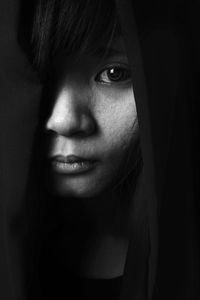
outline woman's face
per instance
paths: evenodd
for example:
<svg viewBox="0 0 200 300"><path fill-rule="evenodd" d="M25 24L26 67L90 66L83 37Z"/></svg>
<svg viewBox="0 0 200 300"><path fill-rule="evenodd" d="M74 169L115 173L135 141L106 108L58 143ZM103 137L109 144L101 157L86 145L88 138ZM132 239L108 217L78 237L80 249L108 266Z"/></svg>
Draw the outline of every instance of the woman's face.
<svg viewBox="0 0 200 300"><path fill-rule="evenodd" d="M76 60L73 56L59 58L55 63L55 70L57 78L59 78L51 112L46 121L45 130L54 133L49 141L48 148L49 167L47 174L47 188L56 195L63 196L79 197L83 198L97 196L117 183L122 175L122 169L124 169L130 146L133 146L138 136L138 128L136 106L133 91L129 65L122 38L118 38L113 43L109 49L108 54L103 59L97 56L85 55Z"/></svg>

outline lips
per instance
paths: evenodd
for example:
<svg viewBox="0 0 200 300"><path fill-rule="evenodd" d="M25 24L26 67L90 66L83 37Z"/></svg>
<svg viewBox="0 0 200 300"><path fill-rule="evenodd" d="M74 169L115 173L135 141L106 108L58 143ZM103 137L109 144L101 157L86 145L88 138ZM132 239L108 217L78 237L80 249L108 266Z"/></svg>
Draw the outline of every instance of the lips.
<svg viewBox="0 0 200 300"><path fill-rule="evenodd" d="M97 162L97 160L85 158L73 155L64 156L60 155L56 155L58 156L54 156L50 159L51 163L52 170L58 173L69 175L82 173L87 172L91 170L96 166Z"/></svg>
<svg viewBox="0 0 200 300"><path fill-rule="evenodd" d="M84 161L90 160L91 159L86 159L78 156L72 155L65 156L61 155L56 155L58 156L54 156L50 159L65 163L72 163Z"/></svg>

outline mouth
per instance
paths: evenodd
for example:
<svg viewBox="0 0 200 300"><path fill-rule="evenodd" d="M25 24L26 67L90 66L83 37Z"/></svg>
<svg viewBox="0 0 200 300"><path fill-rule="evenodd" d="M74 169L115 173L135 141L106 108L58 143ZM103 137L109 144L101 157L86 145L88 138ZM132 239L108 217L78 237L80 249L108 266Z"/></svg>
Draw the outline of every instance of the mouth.
<svg viewBox="0 0 200 300"><path fill-rule="evenodd" d="M97 160L87 158L83 158L78 156L72 155L65 156L59 155L51 157L50 160L50 164L52 171L56 172L57 173L68 175L72 175L84 173L93 170L97 163Z"/></svg>

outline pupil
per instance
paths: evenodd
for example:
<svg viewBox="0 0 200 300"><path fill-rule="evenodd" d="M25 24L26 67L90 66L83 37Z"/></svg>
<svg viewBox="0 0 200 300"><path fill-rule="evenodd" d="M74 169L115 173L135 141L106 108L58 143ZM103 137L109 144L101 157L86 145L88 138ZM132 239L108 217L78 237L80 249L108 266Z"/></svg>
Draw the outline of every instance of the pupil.
<svg viewBox="0 0 200 300"><path fill-rule="evenodd" d="M109 70L109 74L108 75L111 80L115 81L120 80L123 74L122 75L122 70L119 68L113 68Z"/></svg>

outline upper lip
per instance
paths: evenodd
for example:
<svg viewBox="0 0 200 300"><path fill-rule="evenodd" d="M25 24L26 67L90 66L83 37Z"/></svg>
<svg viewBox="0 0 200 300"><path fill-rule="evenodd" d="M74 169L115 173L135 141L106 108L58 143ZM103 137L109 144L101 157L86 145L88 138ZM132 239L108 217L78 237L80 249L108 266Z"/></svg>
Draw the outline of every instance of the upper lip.
<svg viewBox="0 0 200 300"><path fill-rule="evenodd" d="M74 155L62 156L64 155L58 155L50 157L50 160L54 160L65 163L72 163L86 161L94 161L94 159L89 158L85 158Z"/></svg>

